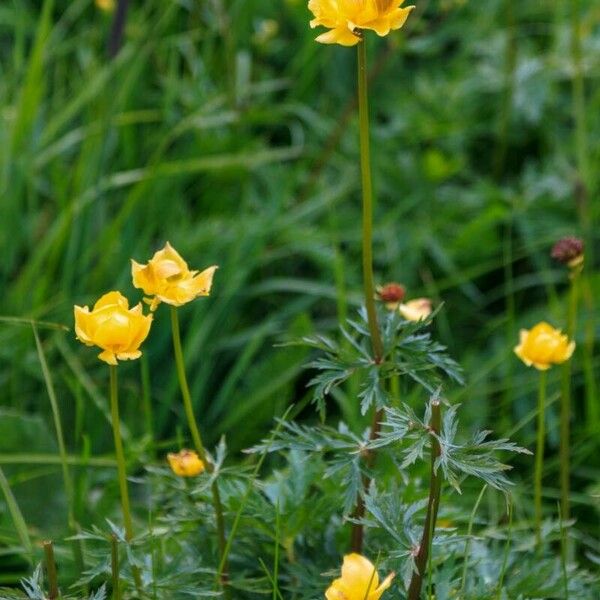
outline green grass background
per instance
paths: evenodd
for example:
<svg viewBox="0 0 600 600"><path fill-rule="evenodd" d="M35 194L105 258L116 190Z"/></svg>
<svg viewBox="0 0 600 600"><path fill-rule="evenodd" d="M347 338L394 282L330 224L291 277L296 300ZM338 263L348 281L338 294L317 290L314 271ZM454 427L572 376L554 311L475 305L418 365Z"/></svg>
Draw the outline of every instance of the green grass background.
<svg viewBox="0 0 600 600"><path fill-rule="evenodd" d="M116 485L109 465L112 449L107 410L107 372L93 351L77 344L72 331L72 304L92 304L104 291L119 289L135 302L141 298L130 282L129 258L144 261L168 240L198 269L218 263L213 294L181 309L186 359L197 412L209 447L225 434L233 455L260 439L290 403L306 401L306 350L277 344L308 332L330 330L358 307L361 298L358 147L355 96L355 51L315 44L305 2L297 0L148 0L131 7L121 53L112 60L105 51L112 20L87 0L6 0L0 6L0 465L29 527L48 536L64 528L64 500L50 403L31 326L21 318L67 326L69 331L40 323L38 327L58 398L69 454L83 467L75 471L84 526L115 509ZM445 305L436 321L436 334L466 369L466 387L446 390L452 401L464 403L463 417L470 427L486 427L532 449L536 375L511 354L520 329L543 319L565 327L566 273L548 257L553 241L566 234L579 234L588 241L587 292L582 305L574 367L573 504L590 551L598 551L600 404L584 384L584 336L596 337L598 275L592 262L597 235L600 116L600 7L595 1L421 0L405 29L384 39L369 38L373 159L377 204L375 215L375 270L378 281L398 280L407 286L410 298L426 295ZM141 361L121 365L122 409L132 457L157 461L185 437L166 308L161 307ZM545 494L556 499L559 369L550 378L549 444ZM0 514L0 578L13 582L22 568L10 551L20 542L10 510ZM583 136L578 142L572 82L578 68L573 59L573 6L580 7L584 105L578 116ZM330 417L344 416L355 428L362 424L354 398L340 394L330 401ZM532 492L529 465L516 473L524 503ZM308 407L299 416L312 421L315 413Z"/></svg>

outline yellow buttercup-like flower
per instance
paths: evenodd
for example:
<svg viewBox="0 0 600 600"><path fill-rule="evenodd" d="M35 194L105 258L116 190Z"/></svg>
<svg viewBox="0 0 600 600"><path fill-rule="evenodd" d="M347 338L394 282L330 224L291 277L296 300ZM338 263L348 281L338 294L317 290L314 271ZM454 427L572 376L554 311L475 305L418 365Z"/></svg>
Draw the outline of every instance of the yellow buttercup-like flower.
<svg viewBox="0 0 600 600"><path fill-rule="evenodd" d="M164 248L156 253L146 265L141 265L132 259L132 274L134 286L143 290L152 299L146 299L152 311L155 311L161 301L174 306L181 306L201 296L208 296L211 290L214 273L218 267L212 266L201 272L190 270L187 264L175 249L167 242Z"/></svg>
<svg viewBox="0 0 600 600"><path fill-rule="evenodd" d="M426 319L432 312L432 302L427 298L419 298L399 305L398 309L403 318L409 321L420 321Z"/></svg>
<svg viewBox="0 0 600 600"><path fill-rule="evenodd" d="M365 557L355 552L344 557L341 573L341 578L334 580L325 594L326 600L379 600L384 591L390 587L395 574L389 574L381 584L374 565Z"/></svg>
<svg viewBox="0 0 600 600"><path fill-rule="evenodd" d="M184 449L177 453L168 453L167 458L172 471L178 476L185 477L193 477L205 472L205 465L196 452Z"/></svg>
<svg viewBox="0 0 600 600"><path fill-rule="evenodd" d="M539 370L548 370L552 365L562 363L568 360L572 355L575 349L575 342L569 340L569 337L545 322L541 322L529 330L521 330L520 335L520 344L514 348L514 351L521 360L528 366L532 366Z"/></svg>
<svg viewBox="0 0 600 600"><path fill-rule="evenodd" d="M386 36L390 31L399 29L403 26L414 6L400 8L404 0L309 0L308 7L315 17L310 23L310 27L324 26L330 30L316 37L317 42L329 44L335 43L346 46L352 46L358 43L361 39L360 31L366 29L375 31L379 36Z"/></svg>
<svg viewBox="0 0 600 600"><path fill-rule="evenodd" d="M152 316L143 314L141 303L130 309L128 301L123 295L116 291L112 291L101 297L96 303L92 311L87 307L74 306L75 328L77 339L88 346L96 346L104 350L98 358L111 365L116 365L118 360L126 360L135 359L141 356L140 346L148 335L152 321Z"/></svg>
<svg viewBox="0 0 600 600"><path fill-rule="evenodd" d="M96 7L105 12L110 12L114 11L115 7L115 0L95 0Z"/></svg>

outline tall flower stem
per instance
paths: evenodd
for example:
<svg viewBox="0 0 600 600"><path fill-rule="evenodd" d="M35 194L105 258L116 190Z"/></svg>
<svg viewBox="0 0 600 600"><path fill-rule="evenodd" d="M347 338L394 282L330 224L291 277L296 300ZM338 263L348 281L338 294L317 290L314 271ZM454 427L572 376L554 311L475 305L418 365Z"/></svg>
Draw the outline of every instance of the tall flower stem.
<svg viewBox="0 0 600 600"><path fill-rule="evenodd" d="M114 440L115 452L117 463L118 477L123 517L126 537L127 541L131 541L134 536L133 523L131 513L126 471L126 465L122 441L120 426L117 367L112 365L109 367L110 373L110 392L111 418ZM141 577L138 569L133 566L132 571L136 587L138 591L138 595L141 593L142 585Z"/></svg>
<svg viewBox="0 0 600 600"><path fill-rule="evenodd" d="M370 153L369 118L367 63L366 40L364 39L357 45L358 53L358 92L360 139L360 155L361 165L363 218L362 227L362 257L364 294L371 340L375 361L379 363L383 356L383 345L379 329L375 301L375 290L373 268L373 251L372 247L373 227L373 198Z"/></svg>
<svg viewBox="0 0 600 600"><path fill-rule="evenodd" d="M368 87L366 42L364 37L357 46L358 52L358 93L362 195L362 260L364 296L372 348L375 363L380 364L383 358L384 350L378 323L375 301L375 290L373 268L373 251L372 247L373 227L373 198L370 156L369 121ZM354 552L360 553L362 549L364 532L362 523L354 523L352 528L351 545ZM382 413L381 409L374 409L370 438L374 439L378 437ZM353 515L354 519L360 521L364 515L364 501L360 495ZM371 466L374 460L373 450L367 452L366 458L367 466ZM369 479L366 475L363 479L364 489L368 488Z"/></svg>
<svg viewBox="0 0 600 600"><path fill-rule="evenodd" d="M537 437L535 461L534 492L535 527L536 543L539 548L541 541L542 505L542 481L544 457L545 429L546 388L547 386L547 375L545 371L540 371L538 400L537 423Z"/></svg>
<svg viewBox="0 0 600 600"><path fill-rule="evenodd" d="M426 567L428 561L431 543L435 529L439 507L442 481L439 471L436 467L436 462L441 453L438 437L441 429L441 403L435 399L432 403L432 410L430 426L431 442L431 468L429 498L422 537L415 560L416 572L413 573L408 590L408 600L419 600L421 589Z"/></svg>
<svg viewBox="0 0 600 600"><path fill-rule="evenodd" d="M586 262L593 266L594 235L596 212L592 201L595 187L590 166L590 153L584 72L583 25L581 14L581 0L569 0L571 28L572 90L573 112L575 120L575 140L578 177L577 188L580 224L586 244ZM587 311L583 353L583 366L585 381L585 387L587 422L591 432L595 432L600 420L600 412L597 401L597 384L594 363L595 329L596 321L594 308L595 300L589 275L585 275L581 286Z"/></svg>
<svg viewBox="0 0 600 600"><path fill-rule="evenodd" d="M560 430L560 472L561 494L561 512L563 520L568 520L570 515L570 435L572 380L572 362L569 360L562 365L562 376ZM579 273L574 270L571 274L571 280L569 293L567 317L567 335L571 341L575 338L579 292Z"/></svg>
<svg viewBox="0 0 600 600"><path fill-rule="evenodd" d="M185 368L177 307L171 306L171 314L172 336L178 377L183 400L186 417L196 451L210 473L214 472L214 465L208 458L197 423L195 418L191 396L187 379ZM223 509L217 480L214 479L211 486L213 505L215 513L219 550L219 560L221 561L225 555L226 549L226 541ZM220 583L223 587L225 597L229 599L229 590L227 586L228 572L226 562L220 572Z"/></svg>

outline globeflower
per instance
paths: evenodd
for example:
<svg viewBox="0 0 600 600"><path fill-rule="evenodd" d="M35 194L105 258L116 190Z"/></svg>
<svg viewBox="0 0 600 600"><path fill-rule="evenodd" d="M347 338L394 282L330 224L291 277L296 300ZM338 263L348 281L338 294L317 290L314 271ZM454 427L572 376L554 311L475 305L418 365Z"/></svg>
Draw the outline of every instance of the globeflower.
<svg viewBox="0 0 600 600"><path fill-rule="evenodd" d="M177 453L168 453L167 458L172 471L178 476L183 477L194 477L204 472L205 470L205 465L196 452L184 449Z"/></svg>
<svg viewBox="0 0 600 600"><path fill-rule="evenodd" d="M105 12L110 12L114 11L115 7L115 0L95 0L96 7Z"/></svg>
<svg viewBox="0 0 600 600"><path fill-rule="evenodd" d="M146 265L142 265L132 260L132 274L134 286L143 290L146 295L154 297L145 299L150 305L151 311L155 311L161 301L174 306L181 306L201 296L208 296L211 290L214 273L218 267L212 266L201 272L190 270L186 262L172 246L167 242L163 249L156 252L152 258Z"/></svg>
<svg viewBox="0 0 600 600"><path fill-rule="evenodd" d="M398 309L403 318L409 321L420 321L426 319L432 312L432 302L427 298L419 298L399 305Z"/></svg>
<svg viewBox="0 0 600 600"><path fill-rule="evenodd" d="M379 36L386 36L390 31L399 29L403 26L414 6L400 8L404 0L309 0L308 7L315 17L310 23L310 27L324 26L330 30L316 37L317 42L328 44L336 43L345 46L352 46L361 41L361 31L366 29L375 31Z"/></svg>
<svg viewBox="0 0 600 600"><path fill-rule="evenodd" d="M148 335L152 321L152 315L144 315L141 303L130 309L128 301L119 291L111 291L100 298L94 306L91 312L87 306L74 306L75 328L77 339L88 346L97 346L103 350L99 355L100 359L111 365L117 365L117 360L127 360L136 359L141 356L140 346Z"/></svg>
<svg viewBox="0 0 600 600"><path fill-rule="evenodd" d="M341 573L341 578L335 579L325 594L326 600L379 600L384 591L390 587L395 574L390 573L380 585L379 576L373 564L365 557L355 552L344 557Z"/></svg>
<svg viewBox="0 0 600 600"><path fill-rule="evenodd" d="M563 335L560 330L554 328L546 322L541 322L529 330L521 330L520 335L520 344L513 349L516 354L527 366L532 366L541 371L549 369L552 365L562 363L568 360L572 355L575 349L575 342L569 340L567 335Z"/></svg>

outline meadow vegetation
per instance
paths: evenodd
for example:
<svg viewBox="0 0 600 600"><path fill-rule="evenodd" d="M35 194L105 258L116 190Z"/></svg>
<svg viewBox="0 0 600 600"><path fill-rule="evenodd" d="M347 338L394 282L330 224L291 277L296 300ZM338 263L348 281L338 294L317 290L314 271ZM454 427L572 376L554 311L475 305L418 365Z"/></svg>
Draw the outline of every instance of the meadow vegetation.
<svg viewBox="0 0 600 600"><path fill-rule="evenodd" d="M0 359L0 600L221 598L291 600L459 600L600 599L600 465L598 205L600 150L600 8L594 0L420 0L408 11L408 2L325 0L15 0L0 4Z"/></svg>

